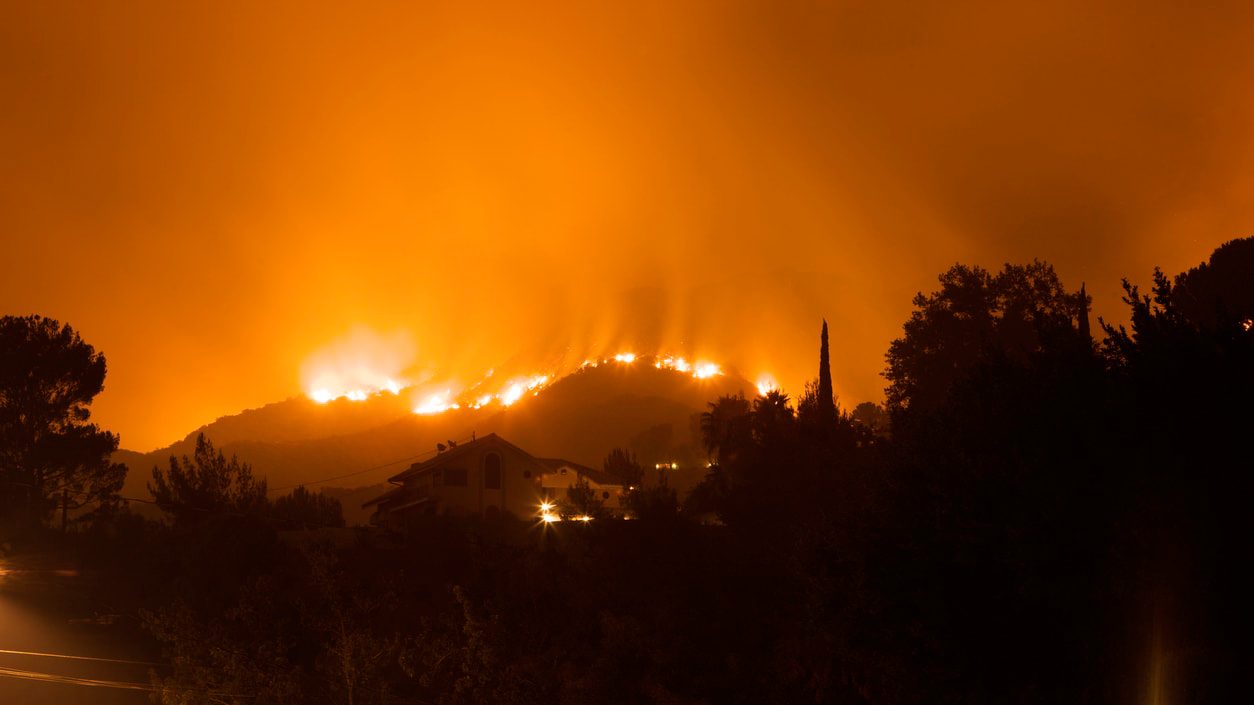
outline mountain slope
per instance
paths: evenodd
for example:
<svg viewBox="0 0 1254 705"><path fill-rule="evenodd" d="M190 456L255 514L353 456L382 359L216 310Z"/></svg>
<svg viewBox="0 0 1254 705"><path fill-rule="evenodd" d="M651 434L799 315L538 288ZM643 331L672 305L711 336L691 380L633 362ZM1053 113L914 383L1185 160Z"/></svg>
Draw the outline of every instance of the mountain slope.
<svg viewBox="0 0 1254 705"><path fill-rule="evenodd" d="M425 417L412 414L398 396L382 395L360 402L341 400L321 406L305 399L291 399L223 418L196 430L176 444L145 454L119 450L114 459L130 466L125 495L144 497L153 465L166 466L171 455L190 454L197 434L202 432L228 455L234 454L249 463L276 490L335 477L328 484L349 489L378 484L407 465L434 453L436 444L494 431L537 456L560 457L596 467L614 446L635 448L643 464L694 457L693 416L719 395L752 390L754 385L733 373L704 379L638 362L634 365L604 365L575 372L507 408L459 409Z"/></svg>

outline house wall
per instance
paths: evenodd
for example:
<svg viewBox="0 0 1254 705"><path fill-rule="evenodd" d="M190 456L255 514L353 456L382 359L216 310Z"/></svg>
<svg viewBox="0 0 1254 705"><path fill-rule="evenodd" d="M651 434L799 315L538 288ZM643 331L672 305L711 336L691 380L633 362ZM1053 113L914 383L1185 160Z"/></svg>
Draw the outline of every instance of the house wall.
<svg viewBox="0 0 1254 705"><path fill-rule="evenodd" d="M579 475L574 469L565 468L565 473L560 469L547 471L541 480L542 492L546 498L556 500L564 500L567 496L570 487L578 481ZM589 486L603 502L606 509L614 513L621 513L623 507L622 500L622 485L602 485L587 477Z"/></svg>
<svg viewBox="0 0 1254 705"><path fill-rule="evenodd" d="M540 484L540 467L529 457L505 445L484 444L461 454L440 467L411 480L405 484L422 491L437 499L439 511L443 513L464 514L481 514L493 508L524 518L535 516L541 499ZM501 489L485 488L485 464L490 454L499 456L501 463ZM465 486L449 485L450 471L465 471Z"/></svg>

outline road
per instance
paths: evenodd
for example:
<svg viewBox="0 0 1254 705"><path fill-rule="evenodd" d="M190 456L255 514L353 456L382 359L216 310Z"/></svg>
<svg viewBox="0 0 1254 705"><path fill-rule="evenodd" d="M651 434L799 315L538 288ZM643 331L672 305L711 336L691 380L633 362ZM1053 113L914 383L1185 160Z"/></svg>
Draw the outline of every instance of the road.
<svg viewBox="0 0 1254 705"><path fill-rule="evenodd" d="M20 703L27 705L137 705L151 702L146 689L126 689L124 683L147 689L151 661L156 660L150 644L146 644L126 618L97 614L83 598L83 578L75 571L45 557L0 558L0 703Z"/></svg>

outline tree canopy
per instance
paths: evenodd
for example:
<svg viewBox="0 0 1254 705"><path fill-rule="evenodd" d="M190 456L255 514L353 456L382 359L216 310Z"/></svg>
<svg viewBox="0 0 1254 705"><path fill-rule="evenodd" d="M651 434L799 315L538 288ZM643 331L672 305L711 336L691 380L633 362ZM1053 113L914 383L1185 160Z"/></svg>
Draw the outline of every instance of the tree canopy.
<svg viewBox="0 0 1254 705"><path fill-rule="evenodd" d="M913 300L915 309L904 326L904 336L893 341L886 356L888 365L884 375L889 383L885 393L890 411L898 412L908 408L936 408L955 385L981 361L995 355L1023 361L1036 352L1055 346L1080 344L1080 319L1087 313L1088 302L1086 294L1066 292L1052 265L1038 260L1026 265L1008 264L995 275L980 267L956 264L938 278L942 288L928 295L920 293Z"/></svg>
<svg viewBox="0 0 1254 705"><path fill-rule="evenodd" d="M106 372L105 357L86 342L70 326L49 318L34 315L25 317L7 316L0 318L0 513L12 526L29 528L47 522L59 505L66 520L71 512L86 507L115 507L127 467L110 461L118 446L118 437L90 422L90 404L103 389Z"/></svg>
<svg viewBox="0 0 1254 705"><path fill-rule="evenodd" d="M603 469L611 477L615 479L624 487L628 487L641 484L644 477L643 469L637 460L636 455L629 450L621 448L613 448L603 463Z"/></svg>
<svg viewBox="0 0 1254 705"><path fill-rule="evenodd" d="M1254 269L1254 237L1228 241L1215 250L1207 261L1178 275L1175 279L1171 299L1183 316L1196 325L1212 329L1247 323L1254 317L1254 290L1249 279Z"/></svg>
<svg viewBox="0 0 1254 705"><path fill-rule="evenodd" d="M251 466L232 456L229 460L202 434L198 435L193 456L171 457L167 472L154 467L152 473L153 479L148 488L159 506L174 517L176 523L196 523L209 516L231 513L255 515L268 507L266 481L253 478Z"/></svg>

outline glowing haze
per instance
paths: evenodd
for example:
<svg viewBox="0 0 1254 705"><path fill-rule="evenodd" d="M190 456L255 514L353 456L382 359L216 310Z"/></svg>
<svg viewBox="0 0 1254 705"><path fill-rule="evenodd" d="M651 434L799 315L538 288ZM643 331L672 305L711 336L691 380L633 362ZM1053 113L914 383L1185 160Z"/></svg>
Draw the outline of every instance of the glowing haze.
<svg viewBox="0 0 1254 705"><path fill-rule="evenodd" d="M0 239L0 313L49 315L71 323L109 358L107 388L92 410L131 449L157 448L218 416L321 388L331 395L408 383L431 408L462 402L490 368L498 370L478 396L526 394L527 378L626 352L713 362L794 393L815 373L819 320L831 323L833 376L843 402L881 398L883 353L909 313L911 297L957 260L988 266L1040 257L1054 262L1069 287L1086 281L1101 314L1118 317L1119 277L1147 278L1154 264L1179 272L1254 223L1251 4L1149 3L861 3L739 2L358 4L133 2L4 4L0 12ZM366 368L307 366L359 325L383 333L386 353ZM413 349L393 357L392 331L407 335Z"/></svg>
<svg viewBox="0 0 1254 705"><path fill-rule="evenodd" d="M402 331L383 336L365 327L357 327L344 338L336 341L317 351L304 362L301 369L302 386L309 397L317 402L325 402L344 397L355 400L362 400L373 394L384 391L396 394L413 383L406 376L406 371L413 363L416 350L410 336Z"/></svg>

